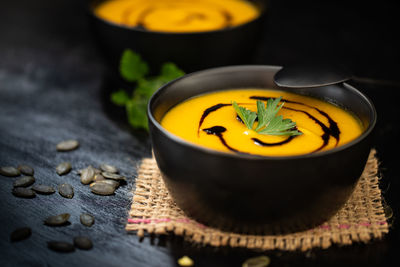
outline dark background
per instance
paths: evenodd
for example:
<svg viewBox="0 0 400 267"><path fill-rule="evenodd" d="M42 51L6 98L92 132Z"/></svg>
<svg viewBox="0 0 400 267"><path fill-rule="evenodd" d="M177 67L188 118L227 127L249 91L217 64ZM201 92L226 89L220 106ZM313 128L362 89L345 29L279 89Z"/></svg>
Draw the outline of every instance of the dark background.
<svg viewBox="0 0 400 267"><path fill-rule="evenodd" d="M247 257L264 254L272 258L271 266L395 266L399 264L398 255L400 238L396 218L389 234L381 241L344 247L335 246L327 250L313 250L307 253L279 251L260 253L239 249L196 248L177 237L138 240L136 236L126 234L124 227L137 165L141 158L150 155L150 142L144 133L131 131L124 121L123 113L112 107L108 100L109 91L115 88L106 79L109 71L92 37L85 11L86 1L70 0L0 0L0 166L25 163L34 167L37 182L55 186L64 181L76 187L74 199L61 198L57 193L50 196L38 196L34 199L19 199L11 195L13 178L0 177L0 266L7 266L175 266L177 258L187 254L194 259L197 266L240 266ZM392 1L377 1L373 3L349 1L301 1L271 0L267 26L254 62L262 64L285 65L313 60L338 61L351 68L359 79L351 82L369 96L375 104L379 115L375 143L381 162L382 179L381 184L385 198L394 211L394 217L398 215L400 185L396 169L399 159L396 139L399 135L397 97L399 86L400 53L398 8ZM70 160L75 170L91 164L96 165L107 162L116 166L130 178L128 184L118 189L114 197L102 197L91 194L74 173L59 177L54 170L57 163ZM75 235L86 235L92 238L95 247L90 251L77 251L71 254L60 254L46 249L46 241L55 240L71 241ZM62 212L71 212L70 226L49 228L42 224L43 218ZM29 225L33 230L32 238L19 243L9 243L9 235L17 227ZM68 153L55 153L55 143L68 138L77 138L82 145L78 150ZM89 229L78 222L80 212L89 212L95 215L97 223Z"/></svg>

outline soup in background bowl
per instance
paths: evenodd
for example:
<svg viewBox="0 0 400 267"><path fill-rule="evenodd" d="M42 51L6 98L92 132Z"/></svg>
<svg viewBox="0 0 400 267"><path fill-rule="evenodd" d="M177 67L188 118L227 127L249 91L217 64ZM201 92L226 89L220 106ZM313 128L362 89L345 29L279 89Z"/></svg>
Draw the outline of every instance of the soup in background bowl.
<svg viewBox="0 0 400 267"><path fill-rule="evenodd" d="M262 0L234 0L213 1L209 0L189 1L168 1L164 0L146 1L137 0L127 1L115 1L116 9L103 9L109 0L95 0L90 2L88 13L95 40L113 70L118 70L121 54L126 49L130 49L140 54L142 58L148 62L153 73L158 73L163 63L172 62L187 73L207 68L237 64L251 64L254 60L254 55L260 43L264 31L268 7L268 1ZM118 2L130 4L125 17L121 18ZM182 2L186 3L184 11L167 6L177 6ZM168 2L163 8L152 9L150 5L155 5ZM203 11L199 12L194 7L194 2L199 3ZM247 12L241 8L239 13L237 5L243 2ZM143 6L149 7L143 16ZM210 12L205 12L206 6L210 6ZM141 16L137 17L135 12L141 12ZM230 9L232 13L226 13L225 9ZM181 19L184 22L178 23Z"/></svg>
<svg viewBox="0 0 400 267"><path fill-rule="evenodd" d="M281 68L274 66L232 66L205 70L189 74L162 87L151 98L148 108L149 125L154 155L168 190L178 206L190 216L202 223L226 230L247 233L279 233L303 230L321 224L337 212L349 198L365 166L372 144L372 134L376 121L376 113L373 105L369 99L359 91L346 83L317 88L292 89L286 88L277 88L273 81L274 74ZM286 97L293 94L322 101L340 109L354 117L360 128L360 133L341 145L313 153L290 155L270 156L219 150L190 142L172 133L162 125L163 119L179 105L197 97L226 90L241 90L245 88L257 88L261 94ZM195 117L194 130L197 130L199 117ZM206 105L211 106L216 103L212 101ZM337 117L338 122L340 126L341 118ZM289 102L283 105L290 107ZM228 98L227 103L234 99ZM238 120L237 125L242 126Z"/></svg>
<svg viewBox="0 0 400 267"><path fill-rule="evenodd" d="M189 32L199 32L219 30L244 24L255 19L260 15L261 11L253 2L244 0L173 0L107 0L96 6L94 10L95 15L107 21L128 27L136 27L144 30L160 32L172 32L176 33Z"/></svg>

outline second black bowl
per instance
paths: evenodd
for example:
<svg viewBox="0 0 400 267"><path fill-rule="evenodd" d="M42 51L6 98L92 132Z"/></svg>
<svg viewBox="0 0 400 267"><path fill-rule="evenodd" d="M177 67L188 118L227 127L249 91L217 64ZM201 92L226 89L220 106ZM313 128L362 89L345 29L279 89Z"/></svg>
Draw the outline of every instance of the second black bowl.
<svg viewBox="0 0 400 267"><path fill-rule="evenodd" d="M212 67L237 64L246 64L251 63L254 53L262 35L262 31L266 16L265 7L265 0L251 0L260 8L261 12L260 16L256 19L239 26L213 31L189 33L171 33L148 31L143 29L123 26L102 19L95 15L93 9L102 0L92 2L89 8L89 14L91 25L96 37L96 41L100 46L102 50L114 69L118 69L119 60L124 49L129 48L140 54L144 60L148 61L151 67L153 72L158 72L161 65L166 62L173 62L186 72L190 72Z"/></svg>

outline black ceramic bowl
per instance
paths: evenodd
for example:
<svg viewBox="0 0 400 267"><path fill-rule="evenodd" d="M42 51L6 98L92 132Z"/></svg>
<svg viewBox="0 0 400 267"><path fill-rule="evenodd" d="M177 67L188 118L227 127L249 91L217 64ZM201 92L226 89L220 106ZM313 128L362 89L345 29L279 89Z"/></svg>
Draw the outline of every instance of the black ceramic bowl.
<svg viewBox="0 0 400 267"><path fill-rule="evenodd" d="M288 91L311 96L332 102L352 112L359 117L365 129L362 135L349 143L327 151L297 156L271 157L221 152L192 144L166 131L160 124L164 114L175 105L193 96L219 90L237 88L264 88L277 89L272 77L281 68L274 66L231 66L200 71L187 75L160 88L151 98L148 108L149 125L154 154L164 180L174 200L189 215L204 224L238 232L273 233L303 230L321 223L328 219L341 208L353 191L366 163L371 147L372 132L376 122L376 113L373 105L369 99L352 86L345 84L317 88L297 89L283 89Z"/></svg>
<svg viewBox="0 0 400 267"><path fill-rule="evenodd" d="M245 24L230 28L220 30L194 33L170 33L150 31L138 28L127 27L104 20L98 17L93 13L93 9L101 0L91 2L89 9L89 15L92 28L95 34L96 40L114 69L117 69L121 55L124 49L129 48L141 54L142 58L148 62L154 73L158 73L160 66L165 62L174 62L187 73L193 71L207 68L227 65L251 63L252 56L260 40L265 19L266 14L265 9L265 4L266 0L252 0L262 11L260 17Z"/></svg>

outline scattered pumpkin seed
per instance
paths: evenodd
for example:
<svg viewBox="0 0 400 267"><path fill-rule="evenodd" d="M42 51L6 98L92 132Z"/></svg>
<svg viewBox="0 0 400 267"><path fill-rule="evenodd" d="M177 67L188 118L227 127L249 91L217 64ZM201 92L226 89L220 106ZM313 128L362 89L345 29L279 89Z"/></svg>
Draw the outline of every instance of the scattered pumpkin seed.
<svg viewBox="0 0 400 267"><path fill-rule="evenodd" d="M26 227L21 227L23 228L19 228L13 231L10 236L10 240L13 242L20 241L26 239L30 237L32 232L31 229L32 228Z"/></svg>
<svg viewBox="0 0 400 267"><path fill-rule="evenodd" d="M74 190L72 186L69 184L68 184L65 183L58 186L58 190L60 195L66 198L73 198L74 194Z"/></svg>
<svg viewBox="0 0 400 267"><path fill-rule="evenodd" d="M257 257L253 257L246 260L242 265L242 267L267 267L270 263L270 258L267 256L259 256Z"/></svg>
<svg viewBox="0 0 400 267"><path fill-rule="evenodd" d="M194 263L192 259L187 256L184 256L179 259L178 260L178 264L181 266L193 266Z"/></svg>
<svg viewBox="0 0 400 267"><path fill-rule="evenodd" d="M60 164L56 167L56 171L59 176L64 175L70 172L72 168L71 163L69 162L64 162Z"/></svg>
<svg viewBox="0 0 400 267"><path fill-rule="evenodd" d="M35 178L31 176L23 176L14 181L13 186L16 187L27 187L31 185L35 182Z"/></svg>
<svg viewBox="0 0 400 267"><path fill-rule="evenodd" d="M122 180L126 181L126 178L124 176L114 173L106 172L102 172L102 174L105 178L109 179L118 180Z"/></svg>
<svg viewBox="0 0 400 267"><path fill-rule="evenodd" d="M37 195L35 193L32 189L21 187L14 187L12 191L12 194L17 197L26 198L33 198Z"/></svg>
<svg viewBox="0 0 400 267"><path fill-rule="evenodd" d="M31 167L27 165L19 165L17 168L21 173L25 175L32 176L34 175L34 169Z"/></svg>
<svg viewBox="0 0 400 267"><path fill-rule="evenodd" d="M67 253L68 252L73 252L75 249L74 245L71 244L67 242L59 241L49 241L48 243L47 241L48 248L54 251Z"/></svg>
<svg viewBox="0 0 400 267"><path fill-rule="evenodd" d="M64 213L57 215L48 217L44 220L44 224L51 226L57 226L62 225L66 223L70 217L70 214L68 213Z"/></svg>
<svg viewBox="0 0 400 267"><path fill-rule="evenodd" d="M93 225L94 223L94 216L91 215L87 213L82 213L80 216L80 222L84 225L89 227Z"/></svg>
<svg viewBox="0 0 400 267"><path fill-rule="evenodd" d="M87 168L89 167L91 167L94 171L95 174L101 174L102 171L101 170L96 168L91 165L90 164ZM85 169L81 169L76 172L80 175L82 174L82 173L86 168L83 168Z"/></svg>
<svg viewBox="0 0 400 267"><path fill-rule="evenodd" d="M102 183L98 182L94 183L90 186L91 190L94 194L101 195L110 195L114 194L114 193L116 189L115 187L109 184Z"/></svg>
<svg viewBox="0 0 400 267"><path fill-rule="evenodd" d="M52 194L56 191L55 190L53 187L45 185L39 184L32 186L32 191L33 189L36 193L41 194Z"/></svg>
<svg viewBox="0 0 400 267"><path fill-rule="evenodd" d="M75 248L76 247L80 249L86 250L90 250L93 246L93 245L92 241L88 238L83 236L77 236L79 237L75 237L73 241L74 241Z"/></svg>
<svg viewBox="0 0 400 267"><path fill-rule="evenodd" d="M96 186L96 184L107 184L112 186L116 188L120 187L119 186L119 182L115 180L102 180L95 182L91 184L90 183L90 187Z"/></svg>
<svg viewBox="0 0 400 267"><path fill-rule="evenodd" d="M118 173L118 169L115 167L111 165L107 164L102 164L101 163L100 168L103 172L114 173Z"/></svg>
<svg viewBox="0 0 400 267"><path fill-rule="evenodd" d="M101 174L95 174L94 178L93 179L94 182L106 180Z"/></svg>
<svg viewBox="0 0 400 267"><path fill-rule="evenodd" d="M88 167L82 170L81 175L81 183L86 185L87 184L91 183L93 181L95 173L93 168L92 166L88 166Z"/></svg>
<svg viewBox="0 0 400 267"><path fill-rule="evenodd" d="M58 143L56 147L58 151L69 151L74 150L79 147L79 142L76 140L66 140L59 143Z"/></svg>
<svg viewBox="0 0 400 267"><path fill-rule="evenodd" d="M20 171L16 168L11 166L3 166L5 167L0 167L0 174L4 176L13 177L18 176L20 175Z"/></svg>

